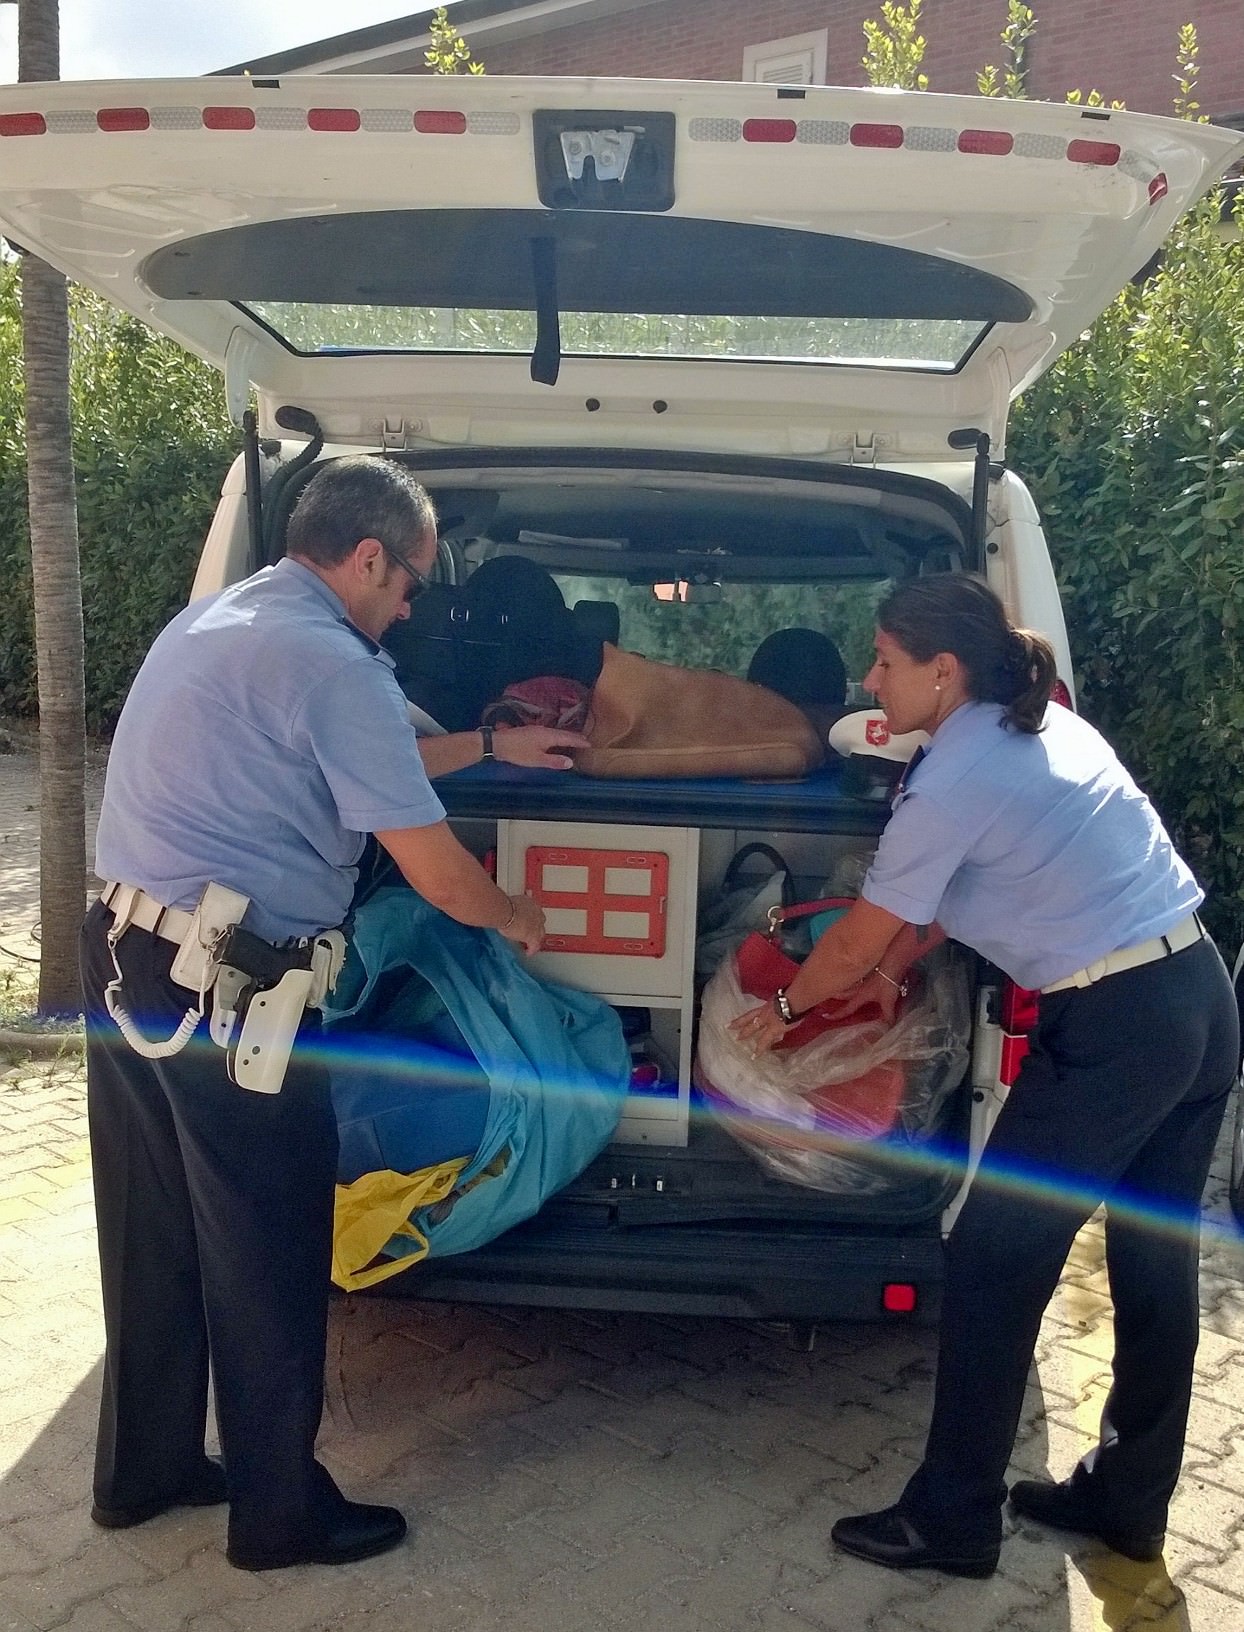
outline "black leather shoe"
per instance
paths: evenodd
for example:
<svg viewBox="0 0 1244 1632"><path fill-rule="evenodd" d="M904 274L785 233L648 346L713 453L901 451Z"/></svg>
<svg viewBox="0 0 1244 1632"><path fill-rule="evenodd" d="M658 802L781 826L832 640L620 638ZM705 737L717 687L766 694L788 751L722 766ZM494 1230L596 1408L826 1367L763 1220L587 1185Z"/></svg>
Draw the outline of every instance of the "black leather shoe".
<svg viewBox="0 0 1244 1632"><path fill-rule="evenodd" d="M840 1519L832 1528L831 1539L842 1550L873 1563L894 1569L929 1569L956 1576L984 1578L992 1575L998 1565L999 1546L972 1547L928 1544L898 1506L877 1512Z"/></svg>
<svg viewBox="0 0 1244 1632"><path fill-rule="evenodd" d="M1024 1480L1012 1485L1009 1494L1011 1504L1017 1513L1052 1527L1095 1537L1112 1550L1137 1562L1156 1562L1161 1556L1165 1535L1111 1524L1095 1513L1085 1493L1076 1489L1072 1481L1058 1483L1040 1480Z"/></svg>
<svg viewBox="0 0 1244 1632"><path fill-rule="evenodd" d="M407 1523L400 1511L387 1506L342 1502L340 1509L329 1526L312 1536L274 1548L256 1548L230 1542L226 1555L230 1564L243 1570L262 1571L304 1564L337 1565L361 1560L387 1551L398 1545L407 1534Z"/></svg>
<svg viewBox="0 0 1244 1632"><path fill-rule="evenodd" d="M121 1529L141 1524L177 1507L188 1506L203 1507L221 1504L229 1498L224 1468L218 1458L205 1457L201 1468L188 1484L172 1495L129 1507L109 1507L96 1502L91 1509L91 1517L96 1524L104 1528Z"/></svg>

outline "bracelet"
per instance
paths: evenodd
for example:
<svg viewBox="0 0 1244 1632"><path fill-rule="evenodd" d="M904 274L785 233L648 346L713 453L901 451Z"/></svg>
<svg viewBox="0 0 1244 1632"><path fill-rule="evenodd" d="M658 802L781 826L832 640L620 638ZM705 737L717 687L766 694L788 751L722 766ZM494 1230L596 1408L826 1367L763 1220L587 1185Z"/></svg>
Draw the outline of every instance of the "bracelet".
<svg viewBox="0 0 1244 1632"><path fill-rule="evenodd" d="M794 1011L790 1004L786 989L780 987L774 994L772 1001L775 1012L784 1025L790 1026L802 1017Z"/></svg>
<svg viewBox="0 0 1244 1632"><path fill-rule="evenodd" d="M492 727L482 726L478 728L482 744L481 761L487 761L495 758L493 742L494 733Z"/></svg>
<svg viewBox="0 0 1244 1632"><path fill-rule="evenodd" d="M504 933L510 929L515 921L517 908L517 903L515 897L507 897L509 904L509 915L503 923L497 926L499 932Z"/></svg>
<svg viewBox="0 0 1244 1632"><path fill-rule="evenodd" d="M908 993L908 984L906 980L896 980L880 968L876 967L873 972L896 989L900 997L906 997Z"/></svg>

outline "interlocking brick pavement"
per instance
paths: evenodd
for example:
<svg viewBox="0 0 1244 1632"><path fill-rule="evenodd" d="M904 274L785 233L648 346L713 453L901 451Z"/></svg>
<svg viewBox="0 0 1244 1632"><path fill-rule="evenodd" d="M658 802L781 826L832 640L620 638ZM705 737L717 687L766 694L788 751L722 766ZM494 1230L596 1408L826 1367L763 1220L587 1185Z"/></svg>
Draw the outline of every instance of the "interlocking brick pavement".
<svg viewBox="0 0 1244 1632"><path fill-rule="evenodd" d="M978 1583L878 1571L828 1549L834 1517L891 1500L919 1454L933 1372L934 1334L901 1326L824 1328L810 1354L796 1350L783 1331L758 1324L432 1305L375 1297L336 1301L331 1318L323 1456L353 1496L400 1503L413 1518L413 1538L396 1553L355 1566L246 1575L223 1562L224 1510L184 1510L125 1533L95 1530L86 1512L102 1341L94 1257L82 1070L75 1057L0 1070L0 1632L318 1632L358 1628L360 1632L598 1632L652 1622L667 1632L1077 1632L1239 1632L1244 1623L1244 1263L1225 1211L1225 1142L1206 1201L1213 1231L1203 1250L1203 1335L1186 1466L1162 1566L1136 1566L1094 1545L1012 1521L998 1576ZM1089 1443L1109 1379L1109 1303L1099 1218L1083 1231L1043 1329L1014 1461L1020 1472L1065 1471ZM0 832L15 813L23 837L0 848L0 941L35 922L35 781L29 754L0 758Z"/></svg>

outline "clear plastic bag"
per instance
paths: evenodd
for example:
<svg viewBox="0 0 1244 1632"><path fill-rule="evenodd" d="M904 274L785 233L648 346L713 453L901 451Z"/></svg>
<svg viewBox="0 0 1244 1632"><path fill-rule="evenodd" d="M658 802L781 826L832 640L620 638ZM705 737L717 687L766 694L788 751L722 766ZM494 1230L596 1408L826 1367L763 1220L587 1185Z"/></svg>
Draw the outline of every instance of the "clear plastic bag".
<svg viewBox="0 0 1244 1632"><path fill-rule="evenodd" d="M874 1193L911 1184L911 1171L901 1162L869 1160L870 1145L918 1142L935 1132L946 1097L961 1083L969 1060L970 1008L968 970L963 955L944 945L919 970L920 992L893 1026L875 1021L832 1029L800 1048L755 1055L728 1031L729 1022L756 1003L740 989L733 958L723 962L704 990L694 1074L697 1088L733 1136L770 1172L788 1181L829 1192Z"/></svg>

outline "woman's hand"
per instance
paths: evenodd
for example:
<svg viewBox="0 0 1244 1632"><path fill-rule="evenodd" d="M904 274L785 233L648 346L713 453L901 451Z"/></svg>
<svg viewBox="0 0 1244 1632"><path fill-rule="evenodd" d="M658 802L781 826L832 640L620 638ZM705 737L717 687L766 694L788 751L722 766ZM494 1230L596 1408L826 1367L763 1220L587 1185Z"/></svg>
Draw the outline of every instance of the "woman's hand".
<svg viewBox="0 0 1244 1632"><path fill-rule="evenodd" d="M771 1003L765 1003L743 1013L730 1022L728 1029L735 1038L756 1056L769 1051L783 1038L788 1028L778 1015Z"/></svg>
<svg viewBox="0 0 1244 1632"><path fill-rule="evenodd" d="M513 912L511 920L499 929L502 935L520 945L526 953L533 954L539 951L545 932L544 908L533 898L524 894L510 896Z"/></svg>

